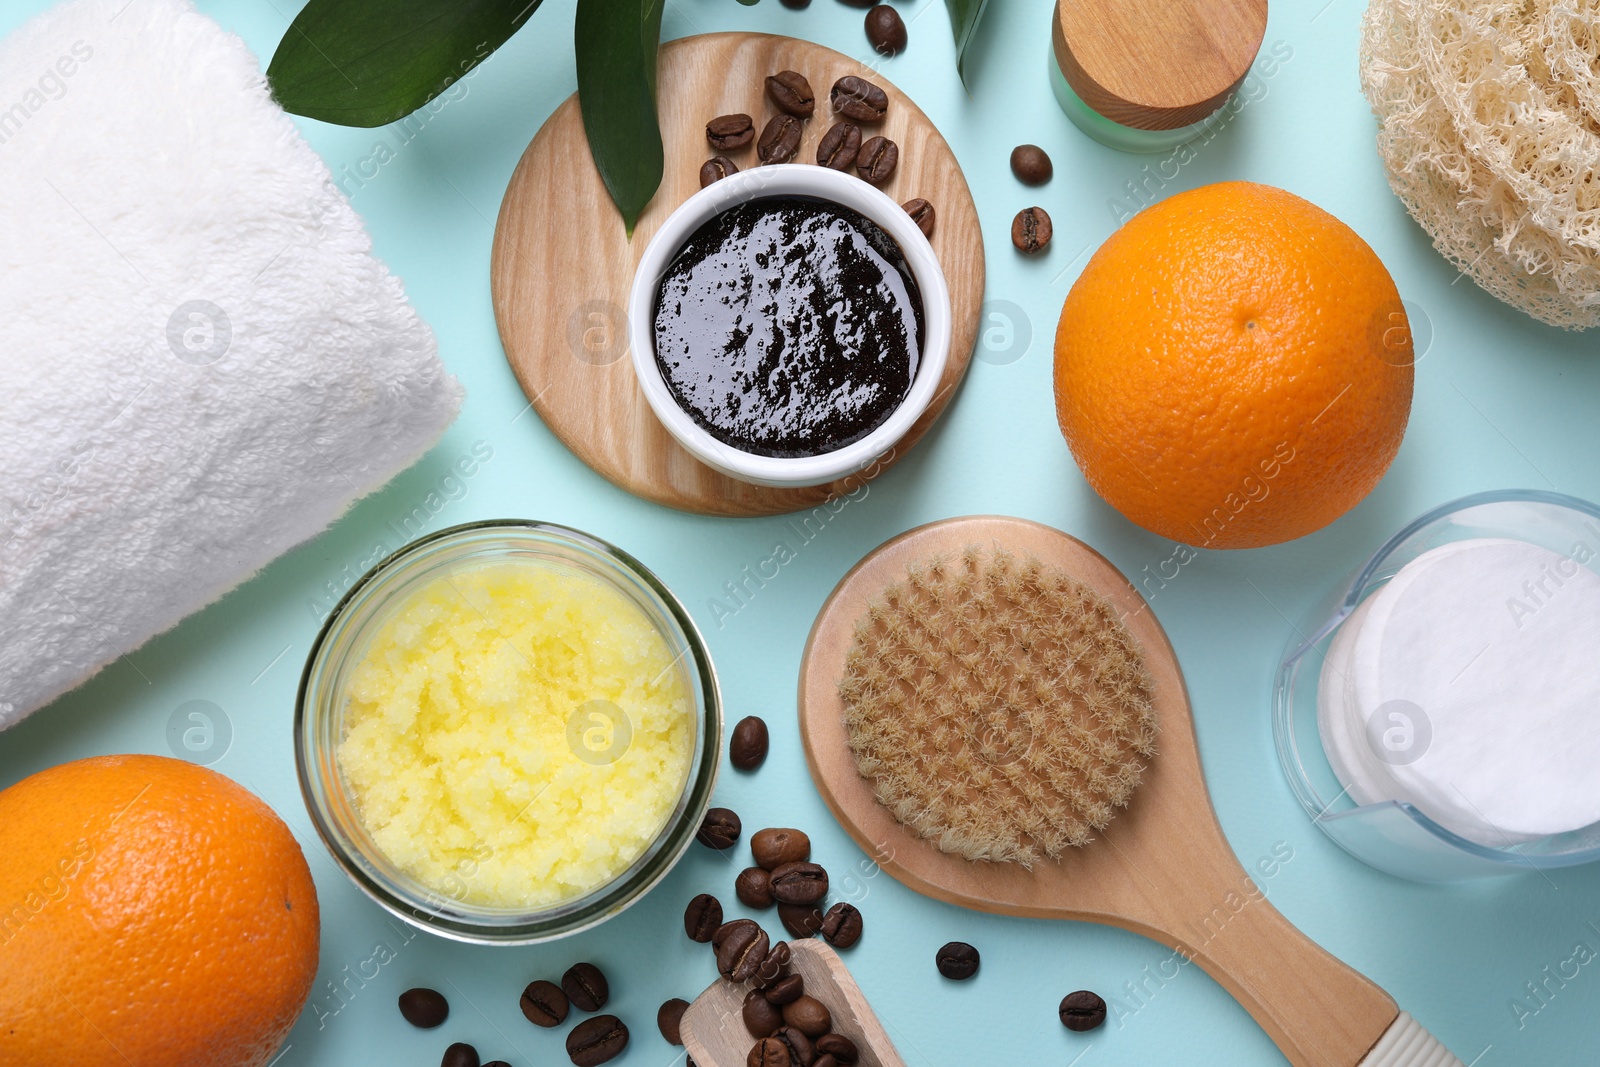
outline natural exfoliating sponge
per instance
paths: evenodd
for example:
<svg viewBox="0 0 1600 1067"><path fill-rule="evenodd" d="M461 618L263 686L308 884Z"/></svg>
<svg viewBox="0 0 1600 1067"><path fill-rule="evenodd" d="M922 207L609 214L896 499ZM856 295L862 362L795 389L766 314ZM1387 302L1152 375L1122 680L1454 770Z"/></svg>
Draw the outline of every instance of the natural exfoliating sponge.
<svg viewBox="0 0 1600 1067"><path fill-rule="evenodd" d="M272 100L256 60L240 40L180 0L75 0L39 16L0 44L0 427L0 728L10 724L226 592L420 457L460 408L460 389L438 361L433 335L408 304L399 282L372 256L370 239L324 165Z"/></svg>
<svg viewBox="0 0 1600 1067"><path fill-rule="evenodd" d="M1152 683L1137 644L1106 599L1055 566L973 546L954 559L935 559L908 569L904 581L888 586L859 619L840 687L848 739L860 773L873 782L876 797L908 830L965 859L1019 862L1024 867L1090 841L1129 800L1155 747L1157 724L1151 701Z"/></svg>
<svg viewBox="0 0 1600 1067"><path fill-rule="evenodd" d="M1490 293L1545 323L1578 330L1600 324L1600 0L1373 0L1365 16L1361 53L1361 84L1380 122L1378 141L1391 186L1448 259Z"/></svg>

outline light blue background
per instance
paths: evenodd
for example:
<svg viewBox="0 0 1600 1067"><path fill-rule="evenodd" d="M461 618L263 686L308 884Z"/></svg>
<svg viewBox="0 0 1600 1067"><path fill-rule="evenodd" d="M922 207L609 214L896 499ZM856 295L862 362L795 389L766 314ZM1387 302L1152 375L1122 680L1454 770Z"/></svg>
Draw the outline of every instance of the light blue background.
<svg viewBox="0 0 1600 1067"><path fill-rule="evenodd" d="M347 130L301 120L301 129L338 177L384 142L396 156L352 194L381 256L401 278L469 395L462 417L429 456L310 544L0 739L0 786L68 758L125 751L165 752L168 716L186 700L214 701L232 722L232 747L214 766L262 795L290 822L308 855L324 907L323 960L314 1004L292 1034L281 1065L375 1063L431 1067L454 1039L520 1067L564 1062L560 1034L530 1027L516 1008L521 986L588 957L611 975L615 1009L633 1028L628 1067L665 1067L683 1057L656 1034L654 1008L668 996L691 998L715 976L708 951L681 936L680 910L700 890L731 900L732 862L697 846L654 894L599 930L543 948L465 947L404 929L369 903L338 873L309 826L294 779L289 732L297 677L318 624L312 602L430 493L478 440L494 454L433 519L432 528L493 516L558 520L617 542L656 570L698 617L720 670L730 719L758 712L772 725L773 754L758 776L725 771L716 800L741 812L746 826L798 824L866 916L867 936L848 961L910 1064L1195 1062L1246 1067L1284 1062L1259 1029L1210 978L1188 968L1132 1016L1086 1036L1066 1033L1054 1017L1059 997L1083 986L1115 997L1165 950L1113 928L985 916L926 900L872 870L813 793L797 741L793 692L804 636L827 591L863 553L905 528L950 515L1000 511L1048 522L1087 540L1136 580L1171 554L1174 545L1130 525L1089 491L1057 432L1050 396L1050 341L1060 303L1088 254L1116 225L1107 203L1157 159L1118 154L1079 135L1052 101L1044 71L1051 0L994 0L970 66L971 96L955 78L949 28L940 0L904 2L912 46L882 69L936 120L965 166L987 235L989 297L1021 305L1033 338L1027 351L978 361L939 428L840 516L741 613L717 627L707 600L782 534L782 518L732 522L680 514L632 498L583 467L530 412L500 351L487 285L492 223L512 168L542 121L573 89L572 0L550 0L409 143L395 129ZM1475 490L1529 486L1600 498L1597 340L1544 327L1487 297L1440 258L1386 187L1355 65L1362 0L1279 0L1265 38L1293 52L1240 115L1161 194L1237 177L1284 186L1347 220L1383 257L1431 344L1419 365L1412 423L1396 463L1371 498L1329 528L1288 545L1240 553L1204 552L1151 600L1186 670L1205 767L1220 821L1246 865L1286 843L1294 858L1262 886L1274 904L1312 937L1386 988L1465 1060L1487 1066L1594 1063L1600 1040L1600 965L1587 966L1519 1029L1509 1003L1583 941L1600 948L1600 867L1449 888L1410 885L1361 866L1314 830L1284 784L1270 741L1269 683L1290 626L1396 528L1427 508ZM859 11L828 0L796 13L771 0L749 9L728 0L668 0L664 36L737 28L796 34L869 60ZM203 0L200 6L243 36L265 65L294 12L295 0ZM397 1018L395 994L414 984L436 985L452 999L452 1015L441 1031L415 1032ZM1011 215L1037 201L1055 218L1054 246L1040 259L1021 259L1007 241ZM1011 146L1040 142L1055 158L1055 181L1037 193L1017 185L1006 167ZM960 986L936 977L933 949L956 937L984 951L980 977ZM356 972L383 942L396 956L341 1004L326 986ZM3 30L48 4L12 0L0 15Z"/></svg>

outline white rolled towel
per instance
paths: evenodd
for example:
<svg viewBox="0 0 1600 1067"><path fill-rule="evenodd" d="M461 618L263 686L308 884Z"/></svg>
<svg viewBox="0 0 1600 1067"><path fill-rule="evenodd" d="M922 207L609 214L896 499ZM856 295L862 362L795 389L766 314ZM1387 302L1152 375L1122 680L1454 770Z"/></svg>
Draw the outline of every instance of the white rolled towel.
<svg viewBox="0 0 1600 1067"><path fill-rule="evenodd" d="M183 0L71 0L27 23L0 44L0 726L9 725L237 585L279 554L321 531L353 502L411 464L435 442L460 408L461 389L440 364L433 335L408 304L400 284L373 255L361 222L267 89L259 64L243 43Z"/></svg>

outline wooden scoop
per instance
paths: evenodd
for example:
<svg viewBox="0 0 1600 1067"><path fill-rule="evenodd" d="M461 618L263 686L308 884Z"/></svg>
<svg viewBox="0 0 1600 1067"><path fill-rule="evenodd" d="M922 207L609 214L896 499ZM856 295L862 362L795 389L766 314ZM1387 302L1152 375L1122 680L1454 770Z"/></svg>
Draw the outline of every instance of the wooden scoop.
<svg viewBox="0 0 1600 1067"><path fill-rule="evenodd" d="M833 950L818 939L790 941L792 953L791 971L804 979L806 993L822 1002L832 1014L833 1030L849 1038L858 1047L860 1067L906 1067L843 962ZM742 1009L747 987L719 978L690 1005L681 1021L680 1032L690 1056L699 1067L744 1067L755 1040L743 1024Z"/></svg>
<svg viewBox="0 0 1600 1067"><path fill-rule="evenodd" d="M1235 858L1217 823L1204 782L1183 678L1170 643L1148 606L1122 574L1087 545L1053 528L1019 519L987 516L947 520L912 530L880 546L845 576L822 608L807 643L799 683L799 726L813 779L831 810L857 843L897 880L930 897L987 912L1108 923L1171 946L1204 969L1247 1009L1295 1067L1446 1067L1460 1063L1376 985L1313 943L1272 907ZM838 688L857 620L887 586L905 577L907 566L976 545L1001 548L1063 569L1111 601L1141 647L1152 678L1160 729L1157 751L1132 799L1093 843L1028 870L1016 864L966 861L910 834L875 799L871 782L861 777L849 747Z"/></svg>

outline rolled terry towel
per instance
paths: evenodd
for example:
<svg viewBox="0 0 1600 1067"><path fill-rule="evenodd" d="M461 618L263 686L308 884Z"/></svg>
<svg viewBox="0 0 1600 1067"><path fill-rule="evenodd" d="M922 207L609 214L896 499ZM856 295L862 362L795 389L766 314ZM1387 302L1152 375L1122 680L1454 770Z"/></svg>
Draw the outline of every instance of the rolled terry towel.
<svg viewBox="0 0 1600 1067"><path fill-rule="evenodd" d="M270 96L256 59L240 40L181 0L72 0L31 21L0 44L0 471L0 728L13 723L234 587L272 559L322 530L352 503L412 463L435 442L459 409L462 391L438 362L434 337L407 302L400 283L370 253L370 240L326 168Z"/></svg>

